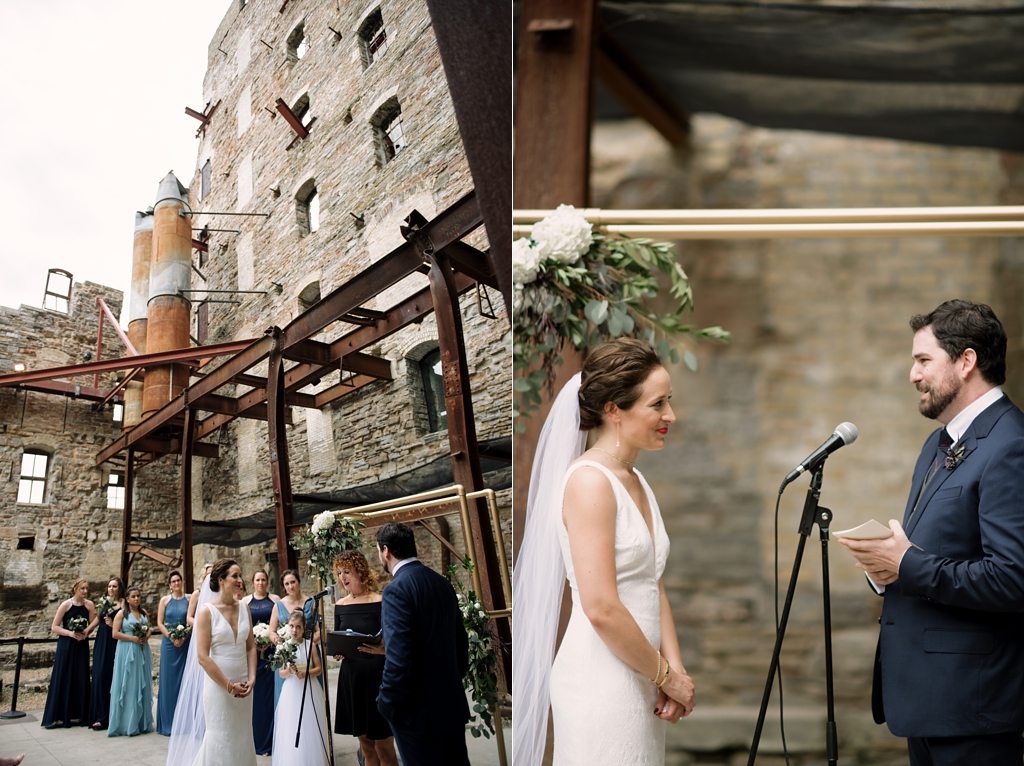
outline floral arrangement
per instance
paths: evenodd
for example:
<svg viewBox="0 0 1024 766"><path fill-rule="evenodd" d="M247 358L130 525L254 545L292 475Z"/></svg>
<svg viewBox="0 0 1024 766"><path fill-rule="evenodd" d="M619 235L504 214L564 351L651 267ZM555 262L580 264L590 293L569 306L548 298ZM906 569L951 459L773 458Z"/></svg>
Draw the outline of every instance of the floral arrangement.
<svg viewBox="0 0 1024 766"><path fill-rule="evenodd" d="M73 632L76 633L84 632L88 625L88 619L82 616L74 616L67 620L67 628Z"/></svg>
<svg viewBox="0 0 1024 766"><path fill-rule="evenodd" d="M269 624L260 622L262 623L256 623L253 627L253 636L258 649L265 649L271 645L269 626Z"/></svg>
<svg viewBox="0 0 1024 766"><path fill-rule="evenodd" d="M474 737L489 737L495 730L493 715L498 703L497 676L497 657L492 647L493 634L490 627L490 622L475 592L467 589L456 576L455 565L449 565L448 576L454 586L468 639L469 655L468 668L463 680L466 690L470 692L473 700L470 730ZM462 560L462 567L468 574L472 574L473 564L468 557ZM478 714L481 722L476 724Z"/></svg>
<svg viewBox="0 0 1024 766"><path fill-rule="evenodd" d="M363 542L358 530L363 527L363 523L352 519L336 516L332 511L326 511L315 516L311 526L295 535L291 544L308 559L309 574L315 574L324 583L333 582L333 562L337 554L349 549L358 550Z"/></svg>
<svg viewBox="0 0 1024 766"><path fill-rule="evenodd" d="M132 633L135 637L144 638L150 633L147 619L144 616L141 622L132 623L131 628Z"/></svg>
<svg viewBox="0 0 1024 766"><path fill-rule="evenodd" d="M117 600L107 596L103 596L96 600L95 604L98 614L102 617L117 610L118 606Z"/></svg>
<svg viewBox="0 0 1024 766"><path fill-rule="evenodd" d="M956 449L948 448L945 449L946 456L944 462L944 466L947 471L952 471L971 453L965 452L966 442L962 442Z"/></svg>
<svg viewBox="0 0 1024 766"><path fill-rule="evenodd" d="M168 628L168 636L172 642L181 639L186 639L191 635L192 627L186 624L178 624Z"/></svg>
<svg viewBox="0 0 1024 766"><path fill-rule="evenodd" d="M276 671L282 668L295 663L297 655L298 643L289 633L287 624L279 627L278 634L283 640L277 644L275 651L269 662L270 667Z"/></svg>
<svg viewBox="0 0 1024 766"><path fill-rule="evenodd" d="M568 205L560 205L553 213L533 226L530 238L520 238L513 243L513 370L519 373L513 383L516 396L513 413L517 433L525 430L523 419L538 409L543 388L551 391L563 343L581 352L609 339L627 335L654 341L662 358L678 363L680 354L668 344L668 335L729 340L729 333L718 326L698 330L683 322L683 312L693 308L693 296L687 275L675 259L671 244L596 233L581 212ZM668 276L670 294L679 304L667 313L658 314L647 303L659 294L657 270ZM691 370L697 368L697 357L687 348L682 359Z"/></svg>

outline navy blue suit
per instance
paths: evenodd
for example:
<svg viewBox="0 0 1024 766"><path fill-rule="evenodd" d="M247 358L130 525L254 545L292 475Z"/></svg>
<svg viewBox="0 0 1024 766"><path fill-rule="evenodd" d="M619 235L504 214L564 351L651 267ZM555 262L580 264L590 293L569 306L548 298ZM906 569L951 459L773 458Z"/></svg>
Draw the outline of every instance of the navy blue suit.
<svg viewBox="0 0 1024 766"><path fill-rule="evenodd" d="M464 727L469 719L469 709L462 680L468 665L468 641L454 589L444 577L415 560L402 565L382 594L382 628L386 651L383 677L377 701L378 709L391 725L404 763L408 766L460 766L467 763Z"/></svg>
<svg viewBox="0 0 1024 766"><path fill-rule="evenodd" d="M941 464L914 507L925 477L935 457L940 430L929 437L916 464L903 526L910 540L921 549L909 548L900 564L898 580L886 587L873 685L872 706L876 723L886 722L894 735L915 738L981 737L1024 730L1024 414L1005 395L977 416L961 438L964 459L951 471Z"/></svg>

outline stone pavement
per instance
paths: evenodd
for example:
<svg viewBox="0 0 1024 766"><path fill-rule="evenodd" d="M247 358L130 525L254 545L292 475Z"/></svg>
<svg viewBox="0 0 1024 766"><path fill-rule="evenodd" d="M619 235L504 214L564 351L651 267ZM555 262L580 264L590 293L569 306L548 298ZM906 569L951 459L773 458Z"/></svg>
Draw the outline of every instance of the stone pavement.
<svg viewBox="0 0 1024 766"><path fill-rule="evenodd" d="M108 766L113 763L137 766L165 766L168 738L155 733L132 737L108 738L104 732L96 732L84 727L47 730L41 727L42 710L36 710L19 719L0 719L0 756L9 757L25 752L24 766ZM467 729L467 743L470 761L473 766L498 766L499 760L495 739L474 738ZM354 737L334 735L335 766L357 766L358 743ZM504 730L506 751L510 754L507 762L511 764L511 728L508 724ZM272 766L272 757L258 759L258 766Z"/></svg>

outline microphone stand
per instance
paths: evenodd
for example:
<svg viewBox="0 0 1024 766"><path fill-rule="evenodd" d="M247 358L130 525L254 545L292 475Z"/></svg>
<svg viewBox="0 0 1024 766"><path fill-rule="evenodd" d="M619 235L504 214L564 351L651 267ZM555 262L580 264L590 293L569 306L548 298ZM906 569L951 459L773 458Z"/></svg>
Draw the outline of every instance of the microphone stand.
<svg viewBox="0 0 1024 766"><path fill-rule="evenodd" d="M309 671L311 667L312 656L314 651L320 652L320 647L313 642L312 636L316 631L320 616L320 608L322 604L322 596L307 599L305 603L313 601L315 607L312 630L310 634L310 645L307 654L306 671L303 681L303 688L294 746L298 749L301 733L304 707L310 680ZM328 716L328 738L333 743L329 751L321 731L321 741L332 765L334 764L333 741L330 735L330 725ZM321 653L321 674L324 678L325 710L326 706L328 686L326 680L326 666ZM321 643L323 643L325 625L320 624Z"/></svg>
<svg viewBox="0 0 1024 766"><path fill-rule="evenodd" d="M749 756L748 766L754 764L776 674L778 669L782 645L791 609L805 545L814 524L819 525L822 558L823 598L826 677L827 716L826 733L826 755L829 766L836 766L838 758L837 733L835 721L832 652L832 636L830 610L830 594L828 556L828 531L833 515L831 510L818 505L823 478L824 458L816 467L808 490L798 531L800 535L791 577L777 632L773 653ZM785 485L780 490L781 495Z"/></svg>

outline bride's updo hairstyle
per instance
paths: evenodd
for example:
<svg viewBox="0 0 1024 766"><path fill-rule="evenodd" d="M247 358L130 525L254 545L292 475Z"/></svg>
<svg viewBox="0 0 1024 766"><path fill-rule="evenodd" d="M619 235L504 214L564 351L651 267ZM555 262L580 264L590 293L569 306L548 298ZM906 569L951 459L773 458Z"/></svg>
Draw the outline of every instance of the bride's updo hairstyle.
<svg viewBox="0 0 1024 766"><path fill-rule="evenodd" d="M237 562L231 559L225 558L215 562L209 576L210 578L210 589L214 592L219 592L219 580L227 578L230 568L235 566Z"/></svg>
<svg viewBox="0 0 1024 766"><path fill-rule="evenodd" d="M578 396L580 413L580 430L590 430L599 427L603 421L605 405L610 401L620 409L627 410L634 405L640 396L643 384L654 369L663 366L655 347L647 341L626 337L622 337L602 344L592 349L581 369L581 383Z"/></svg>

